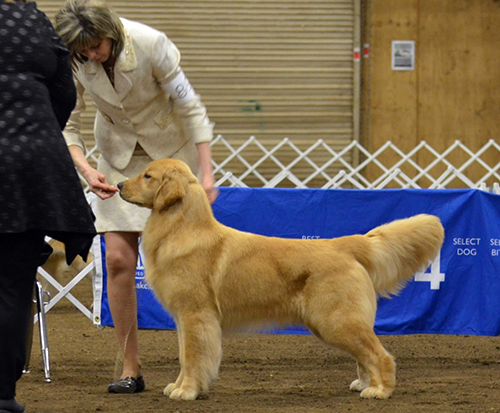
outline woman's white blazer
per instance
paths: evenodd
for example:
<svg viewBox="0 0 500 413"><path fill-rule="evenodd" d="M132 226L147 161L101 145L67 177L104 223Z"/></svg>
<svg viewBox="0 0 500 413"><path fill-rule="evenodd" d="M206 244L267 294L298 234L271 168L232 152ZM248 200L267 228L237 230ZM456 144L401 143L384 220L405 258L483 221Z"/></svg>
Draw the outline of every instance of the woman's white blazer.
<svg viewBox="0 0 500 413"><path fill-rule="evenodd" d="M123 169L127 166L138 143L152 159L172 157L186 145L190 144L194 148L196 143L211 141L213 134L213 125L209 120L205 108L197 94L187 103L179 104L170 96L167 85L180 70L180 52L165 34L143 24L125 19L121 19L124 26L126 38L125 45L115 64L115 88L110 82L102 64L90 60L77 66L75 77L78 94L77 104L66 126L64 134L68 145L77 145L86 151L81 129L81 116L86 107L83 97L84 91L88 93L97 109L94 127L95 140L99 151L106 161L119 170Z"/></svg>

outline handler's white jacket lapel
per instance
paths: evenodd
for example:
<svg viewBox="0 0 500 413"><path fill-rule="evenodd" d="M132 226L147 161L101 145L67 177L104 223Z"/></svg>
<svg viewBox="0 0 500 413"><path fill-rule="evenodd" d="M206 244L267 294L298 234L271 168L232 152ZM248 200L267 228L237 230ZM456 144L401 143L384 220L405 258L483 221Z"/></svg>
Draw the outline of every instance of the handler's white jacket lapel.
<svg viewBox="0 0 500 413"><path fill-rule="evenodd" d="M177 107L162 87L179 70L180 53L174 44L162 33L140 23L122 19L126 34L125 46L117 59L115 67L115 88L111 83L101 63L90 61L78 66L75 75L78 97L77 103L64 132L68 145L78 145L85 149L81 131L81 114L86 108L83 96L85 90L97 108L94 130L97 145L101 154L111 165L120 170L128 164L138 142L152 159L171 157L191 140L195 143L210 141L213 135L213 126L209 121L205 109L197 94L187 106Z"/></svg>

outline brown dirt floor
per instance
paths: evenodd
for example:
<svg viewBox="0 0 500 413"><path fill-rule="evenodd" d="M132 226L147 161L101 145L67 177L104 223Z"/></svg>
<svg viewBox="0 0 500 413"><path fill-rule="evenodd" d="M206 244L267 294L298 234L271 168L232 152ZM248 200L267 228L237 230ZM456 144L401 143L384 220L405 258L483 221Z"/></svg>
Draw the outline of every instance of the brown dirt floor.
<svg viewBox="0 0 500 413"><path fill-rule="evenodd" d="M143 366L147 389L144 393L129 395L107 394L107 385L115 376L118 349L113 328L99 329L66 300L62 300L47 315L52 383L45 383L38 334L38 325L34 328L35 337L31 355L31 373L24 375L18 383L17 399L26 405L27 413L90 412L169 412L175 413L200 412L274 412L375 412L379 413L436 412L500 412L500 337L418 335L408 336L380 336L382 343L395 357L398 364L396 389L391 399L385 401L361 399L358 393L349 392L349 385L356 377L356 363L347 355L335 349L328 348L312 336L278 335L258 334L254 335L232 334L225 337L223 343L223 359L220 370L220 377L213 385L207 399L188 402L171 400L161 394L165 385L175 380L179 369L176 331L140 330L140 340ZM88 282L79 289L85 291L78 298L88 305L91 300Z"/></svg>

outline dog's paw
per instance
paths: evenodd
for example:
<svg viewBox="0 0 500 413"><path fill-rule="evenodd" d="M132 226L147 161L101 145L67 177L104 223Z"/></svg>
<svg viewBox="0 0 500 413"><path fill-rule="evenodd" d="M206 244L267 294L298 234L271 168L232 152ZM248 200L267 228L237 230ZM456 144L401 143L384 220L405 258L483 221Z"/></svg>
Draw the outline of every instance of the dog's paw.
<svg viewBox="0 0 500 413"><path fill-rule="evenodd" d="M393 391L393 389L383 388L385 387L379 386L377 387L369 387L363 390L360 395L362 398L371 399L383 399L383 400L387 399L392 395Z"/></svg>
<svg viewBox="0 0 500 413"><path fill-rule="evenodd" d="M175 389L170 393L169 397L174 400L194 400L198 397L199 393L200 392L196 390L191 388L181 388L183 387Z"/></svg>
<svg viewBox="0 0 500 413"><path fill-rule="evenodd" d="M351 391L356 391L360 392L369 387L370 383L369 382L365 382L359 379L356 379L351 383L350 388Z"/></svg>
<svg viewBox="0 0 500 413"><path fill-rule="evenodd" d="M164 388L163 393L166 396L170 396L173 391L177 388L176 383L170 383Z"/></svg>

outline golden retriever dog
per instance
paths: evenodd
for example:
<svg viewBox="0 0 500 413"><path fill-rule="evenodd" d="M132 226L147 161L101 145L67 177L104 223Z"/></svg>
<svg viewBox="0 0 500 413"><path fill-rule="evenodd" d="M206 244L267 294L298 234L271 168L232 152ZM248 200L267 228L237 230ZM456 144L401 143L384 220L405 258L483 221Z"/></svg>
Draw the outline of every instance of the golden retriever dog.
<svg viewBox="0 0 500 413"><path fill-rule="evenodd" d="M355 235L332 239L304 240L267 237L239 231L222 225L215 219L203 188L185 163L178 160L166 159L151 162L139 176L118 184L123 200L153 210L143 233L146 279L158 299L175 320L178 332L180 356L180 373L176 381L165 387L164 394L173 399L193 400L208 391L211 381L217 377L222 354L221 341L222 331L261 326L306 325L321 341L350 353L357 361L358 377L350 386L351 390L360 391L363 398L388 399L393 392L395 385L395 363L392 356L384 349L373 330L377 306L377 295L387 296L398 292L417 270L424 268L437 256L444 238L444 230L438 217L424 214L382 225L363 235Z"/></svg>

